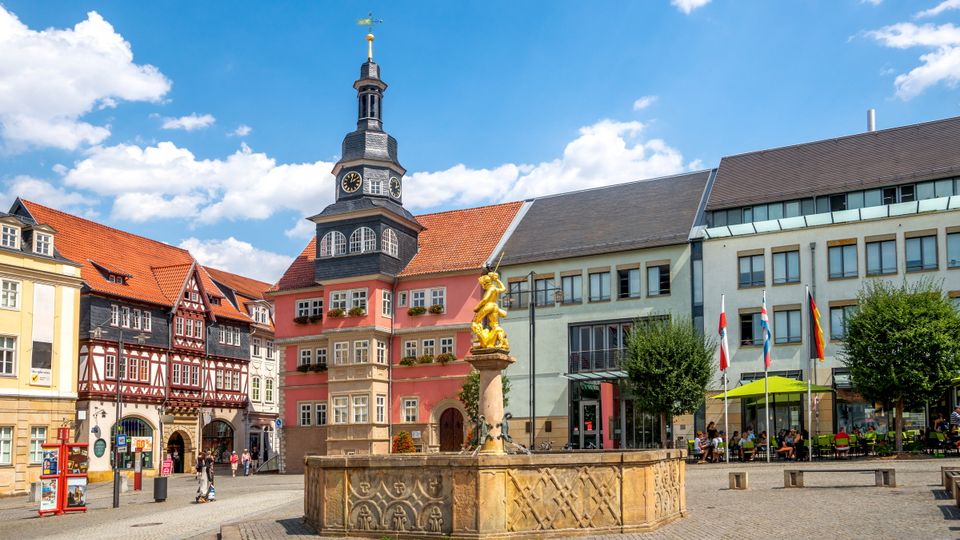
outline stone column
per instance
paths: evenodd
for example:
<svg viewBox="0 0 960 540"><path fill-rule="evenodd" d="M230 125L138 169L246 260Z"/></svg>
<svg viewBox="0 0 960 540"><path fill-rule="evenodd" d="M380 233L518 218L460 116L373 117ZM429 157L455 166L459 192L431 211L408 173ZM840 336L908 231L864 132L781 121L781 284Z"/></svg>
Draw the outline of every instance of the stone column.
<svg viewBox="0 0 960 540"><path fill-rule="evenodd" d="M501 430L499 424L503 421L504 409L502 387L502 370L517 360L508 354L506 350L489 348L491 349L472 349L469 355L464 359L479 371L479 393L478 412L485 418L485 422L490 425L488 432L488 439L481 443L481 454L505 454L503 442L500 438Z"/></svg>

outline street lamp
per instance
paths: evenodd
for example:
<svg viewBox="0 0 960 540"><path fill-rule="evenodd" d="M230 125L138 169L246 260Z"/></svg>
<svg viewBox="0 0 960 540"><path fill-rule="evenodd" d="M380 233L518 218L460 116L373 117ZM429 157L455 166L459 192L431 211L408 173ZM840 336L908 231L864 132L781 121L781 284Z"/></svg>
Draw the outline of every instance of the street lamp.
<svg viewBox="0 0 960 540"><path fill-rule="evenodd" d="M508 308L513 304L513 297L517 295L517 302L522 305L522 294L529 295L528 301L529 315L529 409L530 434L529 451L535 450L536 419L535 408L535 340L536 331L535 326L536 305L539 294L543 294L545 299L548 293L552 292L555 305L561 303L563 298L563 289L554 286L535 289L535 279L536 271L531 271L527 274L528 288L527 292L520 290L508 293L505 298L505 303Z"/></svg>

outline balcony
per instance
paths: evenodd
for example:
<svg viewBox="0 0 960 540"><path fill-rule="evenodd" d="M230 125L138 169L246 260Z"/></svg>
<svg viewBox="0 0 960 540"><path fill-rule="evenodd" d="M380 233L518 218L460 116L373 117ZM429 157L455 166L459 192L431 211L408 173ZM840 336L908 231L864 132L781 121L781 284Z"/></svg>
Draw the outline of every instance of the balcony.
<svg viewBox="0 0 960 540"><path fill-rule="evenodd" d="M622 366L622 359L627 350L618 348L614 349L603 349L572 352L569 357L567 378L574 380L602 380L626 378L626 373Z"/></svg>

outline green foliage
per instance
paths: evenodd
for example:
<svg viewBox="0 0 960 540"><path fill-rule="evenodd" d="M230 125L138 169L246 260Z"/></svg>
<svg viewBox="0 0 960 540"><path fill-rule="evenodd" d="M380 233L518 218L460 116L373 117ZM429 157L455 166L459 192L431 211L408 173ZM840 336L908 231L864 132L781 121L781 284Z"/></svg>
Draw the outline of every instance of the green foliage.
<svg viewBox="0 0 960 540"><path fill-rule="evenodd" d="M394 437L392 451L394 453L415 453L416 449L412 437L410 433L405 431L401 431Z"/></svg>
<svg viewBox="0 0 960 540"><path fill-rule="evenodd" d="M636 405L646 412L662 415L675 415L693 413L704 403L706 387L714 378L716 344L695 329L690 319L652 321L636 320L627 339L627 349L623 362L635 390Z"/></svg>
<svg viewBox="0 0 960 540"><path fill-rule="evenodd" d="M407 312L409 316L417 316L422 315L426 313L426 308L422 306L415 306L409 308Z"/></svg>
<svg viewBox="0 0 960 540"><path fill-rule="evenodd" d="M406 356L401 359L399 363L403 366L412 366L417 364L417 357L415 356Z"/></svg>
<svg viewBox="0 0 960 540"><path fill-rule="evenodd" d="M341 308L333 308L333 309L328 310L327 315L332 318L339 318L344 316L345 315L345 311Z"/></svg>
<svg viewBox="0 0 960 540"><path fill-rule="evenodd" d="M436 356L436 361L442 365L444 365L448 363L456 360L456 356L451 353L441 353Z"/></svg>
<svg viewBox="0 0 960 540"><path fill-rule="evenodd" d="M434 360L434 356L429 354L425 354L420 356L419 356L417 360L420 364L426 364L433 363Z"/></svg>
<svg viewBox="0 0 960 540"><path fill-rule="evenodd" d="M354 307L349 310L348 313L351 316L363 316L366 314L366 310L364 308L357 306L359 307Z"/></svg>
<svg viewBox="0 0 960 540"><path fill-rule="evenodd" d="M435 304L430 306L428 310L432 314L440 314L444 313L445 310L444 305L440 304Z"/></svg>
<svg viewBox="0 0 960 540"><path fill-rule="evenodd" d="M309 321L309 317L304 315L305 316L298 316L293 318L294 323L299 324L305 324Z"/></svg>
<svg viewBox="0 0 960 540"><path fill-rule="evenodd" d="M468 416L468 421L471 421L479 415L479 371L473 369L467 376L458 395L458 399L463 403ZM510 381L506 375L502 373L501 377L504 409L508 405L509 401L508 395L510 388ZM491 419L487 419L488 423L494 423Z"/></svg>
<svg viewBox="0 0 960 540"><path fill-rule="evenodd" d="M860 292L858 309L846 321L846 338L839 358L849 369L854 387L867 401L880 402L891 408L900 401L905 408L920 406L927 401L936 401L960 372L960 314L944 296L940 286L931 280L897 286L881 280L866 283Z"/></svg>

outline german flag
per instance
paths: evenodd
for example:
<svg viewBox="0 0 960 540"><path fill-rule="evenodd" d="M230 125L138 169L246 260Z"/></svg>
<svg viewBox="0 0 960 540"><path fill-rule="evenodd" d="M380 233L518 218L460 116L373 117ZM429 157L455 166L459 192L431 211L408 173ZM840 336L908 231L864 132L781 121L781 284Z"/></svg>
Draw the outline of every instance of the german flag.
<svg viewBox="0 0 960 540"><path fill-rule="evenodd" d="M824 338L822 328L820 322L820 313L811 292L808 289L808 298L810 314L811 335L812 337L810 351L811 358L816 358L823 362L824 358Z"/></svg>

